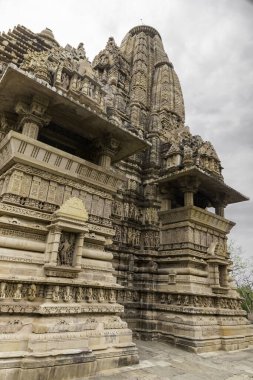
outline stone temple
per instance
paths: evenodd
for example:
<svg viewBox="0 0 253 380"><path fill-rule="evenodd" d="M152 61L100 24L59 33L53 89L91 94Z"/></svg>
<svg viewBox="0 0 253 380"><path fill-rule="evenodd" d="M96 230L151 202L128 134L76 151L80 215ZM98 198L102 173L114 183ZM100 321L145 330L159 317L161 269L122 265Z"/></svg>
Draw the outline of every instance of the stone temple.
<svg viewBox="0 0 253 380"><path fill-rule="evenodd" d="M241 306L241 300L230 277L231 263L227 249L227 236L234 223L224 218L224 209L228 204L247 200L244 196L224 183L219 159L211 143L192 135L184 123L184 103L179 81L172 64L164 50L160 35L154 28L144 25L135 27L129 31L119 47L111 36L105 47L90 64L82 42L75 48L69 45L64 48L59 45L49 28L37 34L20 25L0 36L0 331L0 379L55 379L80 379L105 369L138 363L138 352L132 339L133 335L140 339L160 339L196 352L245 348L253 342L253 334Z"/></svg>

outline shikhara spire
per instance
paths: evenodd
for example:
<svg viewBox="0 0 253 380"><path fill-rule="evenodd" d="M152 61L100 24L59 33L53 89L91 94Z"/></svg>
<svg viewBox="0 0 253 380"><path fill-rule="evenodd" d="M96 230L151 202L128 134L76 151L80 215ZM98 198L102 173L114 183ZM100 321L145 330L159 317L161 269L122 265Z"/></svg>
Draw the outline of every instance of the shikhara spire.
<svg viewBox="0 0 253 380"><path fill-rule="evenodd" d="M192 135L185 123L184 101L178 77L164 49L161 37L157 30L147 25L135 26L127 34L119 47L112 36L91 63L87 58L84 45L60 47L50 28L36 34L20 25L10 32L0 34L0 333L0 376L8 376L10 369L17 378L36 375L62 380L62 370L70 380L91 375L100 370L138 362L138 354L132 339L132 334L145 339L161 338L196 352L244 348L251 342L253 334L240 306L241 301L230 276L231 263L227 246L227 235L234 224L224 217L224 209L228 204L247 200L244 196L224 183L219 158L211 143ZM11 350L15 352L10 358L5 353Z"/></svg>

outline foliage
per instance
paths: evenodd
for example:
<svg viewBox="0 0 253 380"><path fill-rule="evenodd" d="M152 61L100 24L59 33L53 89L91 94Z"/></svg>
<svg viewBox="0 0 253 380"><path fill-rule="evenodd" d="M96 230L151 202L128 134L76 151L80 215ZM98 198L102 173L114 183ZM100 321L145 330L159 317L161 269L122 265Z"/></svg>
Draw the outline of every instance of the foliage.
<svg viewBox="0 0 253 380"><path fill-rule="evenodd" d="M241 247L235 245L235 243L231 241L229 245L229 250L231 259L233 262L233 266L232 271L233 277L237 286L238 291L243 298L243 302L242 307L249 313L253 313L253 263L252 259L249 259L243 256L243 253Z"/></svg>

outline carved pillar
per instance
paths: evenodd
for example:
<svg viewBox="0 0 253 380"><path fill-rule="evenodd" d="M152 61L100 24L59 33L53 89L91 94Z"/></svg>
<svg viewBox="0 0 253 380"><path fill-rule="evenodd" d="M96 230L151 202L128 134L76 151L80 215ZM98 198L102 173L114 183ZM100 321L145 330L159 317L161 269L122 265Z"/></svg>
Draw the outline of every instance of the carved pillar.
<svg viewBox="0 0 253 380"><path fill-rule="evenodd" d="M111 161L112 157L116 154L119 148L119 144L117 140L108 135L103 138L105 139L101 139L97 141L96 142L96 146L98 149L99 161L99 165L107 169L109 169L111 165Z"/></svg>
<svg viewBox="0 0 253 380"><path fill-rule="evenodd" d="M216 215L218 215L222 217L224 217L224 210L227 204L227 200L225 195L223 194L218 194L216 197L215 201L213 203L213 207L214 205Z"/></svg>
<svg viewBox="0 0 253 380"><path fill-rule="evenodd" d="M34 96L31 103L27 104L21 101L18 102L15 108L16 113L19 115L19 129L21 129L22 133L30 138L37 139L39 131L43 126L48 124L51 118L46 114L46 110L48 106L48 100L44 98L38 96Z"/></svg>
<svg viewBox="0 0 253 380"><path fill-rule="evenodd" d="M184 192L184 205L185 207L189 206L193 206L194 204L194 192L189 190L188 190Z"/></svg>
<svg viewBox="0 0 253 380"><path fill-rule="evenodd" d="M172 207L172 201L174 194L172 189L169 190L165 188L162 188L161 191L162 195L161 196L161 211L166 211L171 209Z"/></svg>
<svg viewBox="0 0 253 380"><path fill-rule="evenodd" d="M214 265L214 284L218 286L220 285L219 274L219 270L218 265Z"/></svg>
<svg viewBox="0 0 253 380"><path fill-rule="evenodd" d="M103 155L102 153L99 159L99 165L100 165L105 168L110 168L111 164L111 156L107 154L106 153L108 152L103 152Z"/></svg>
<svg viewBox="0 0 253 380"><path fill-rule="evenodd" d="M83 245L84 241L85 233L79 233L78 236L76 247L75 267L77 268L81 268L81 264L82 254Z"/></svg>
<svg viewBox="0 0 253 380"><path fill-rule="evenodd" d="M184 196L184 207L190 206L194 206L194 195L197 191L199 186L199 182L197 178L191 177L187 178L184 178L181 182L181 191L183 192Z"/></svg>
<svg viewBox="0 0 253 380"><path fill-rule="evenodd" d="M166 211L171 209L171 205L172 203L171 199L166 198L162 198L161 203L161 211Z"/></svg>
<svg viewBox="0 0 253 380"><path fill-rule="evenodd" d="M223 217L224 217L224 208L226 208L222 205L216 205L215 208L215 214L220 216Z"/></svg>
<svg viewBox="0 0 253 380"><path fill-rule="evenodd" d="M32 114L28 116L24 116L21 120L20 122L20 126L22 129L22 134L34 139L37 139L39 131L39 128L42 126L38 119L37 121Z"/></svg>
<svg viewBox="0 0 253 380"><path fill-rule="evenodd" d="M52 242L51 245L51 250L50 265L56 266L57 264L57 258L58 254L59 246L61 235L61 227L60 229L57 225L54 229L54 232L52 232L53 236Z"/></svg>

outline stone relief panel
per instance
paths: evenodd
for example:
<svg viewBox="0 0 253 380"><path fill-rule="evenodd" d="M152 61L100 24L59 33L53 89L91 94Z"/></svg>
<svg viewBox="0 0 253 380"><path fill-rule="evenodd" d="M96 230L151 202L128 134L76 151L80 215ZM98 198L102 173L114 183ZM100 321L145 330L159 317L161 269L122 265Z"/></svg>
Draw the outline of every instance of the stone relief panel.
<svg viewBox="0 0 253 380"><path fill-rule="evenodd" d="M74 252L77 239L77 234L75 233L67 232L63 231L61 234L60 242L59 244L57 258L57 265L62 266L73 266Z"/></svg>

